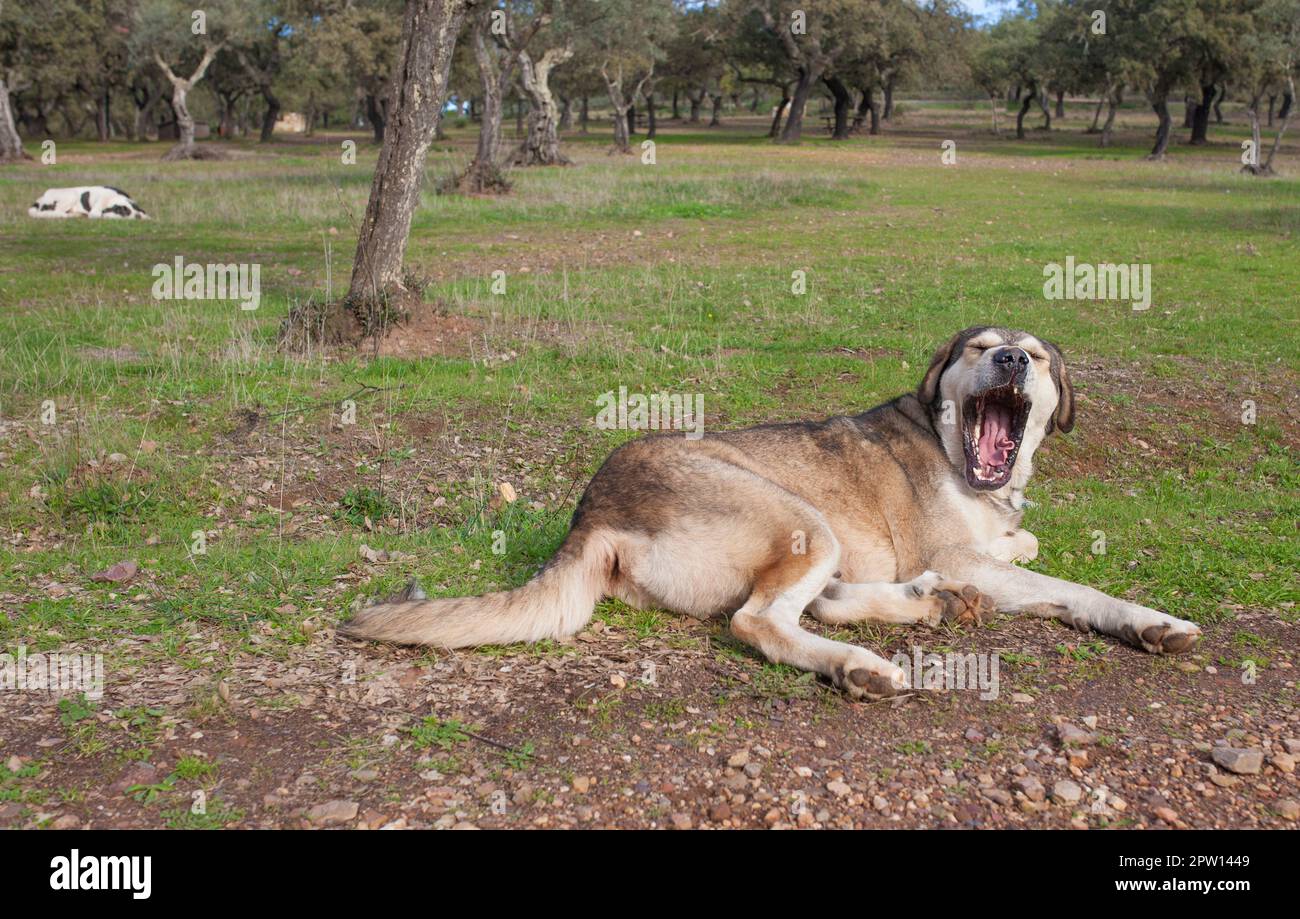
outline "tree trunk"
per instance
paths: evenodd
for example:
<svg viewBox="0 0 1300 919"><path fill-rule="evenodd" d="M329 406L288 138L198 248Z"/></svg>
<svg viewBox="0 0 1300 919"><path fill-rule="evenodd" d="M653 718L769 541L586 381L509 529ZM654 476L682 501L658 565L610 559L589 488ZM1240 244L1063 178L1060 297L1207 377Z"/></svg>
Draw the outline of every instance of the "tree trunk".
<svg viewBox="0 0 1300 919"><path fill-rule="evenodd" d="M1020 109L1018 110L1016 122L1016 135L1017 139L1025 139L1024 120L1037 95L1032 86L1029 92L1024 95Z"/></svg>
<svg viewBox="0 0 1300 919"><path fill-rule="evenodd" d="M776 139L779 135L783 116L790 103L791 99L788 85L782 85L782 96L776 107L770 129L768 134L769 138Z"/></svg>
<svg viewBox="0 0 1300 919"><path fill-rule="evenodd" d="M482 93L478 139L475 156L464 173L455 183L457 189L475 194L508 192L509 186L498 164L502 118L503 96L511 78L512 68L499 66L490 49L489 20L485 17L478 17L473 26L473 47L480 78Z"/></svg>
<svg viewBox="0 0 1300 919"><path fill-rule="evenodd" d="M1188 129L1193 129L1195 114L1198 103L1189 95L1184 94L1184 117L1183 128Z"/></svg>
<svg viewBox="0 0 1300 919"><path fill-rule="evenodd" d="M814 64L810 64L802 66L794 92L789 113L780 140L785 143L798 143L801 138L803 117L807 102L824 68Z"/></svg>
<svg viewBox="0 0 1300 919"><path fill-rule="evenodd" d="M852 106L851 95L847 88L839 78L833 74L823 78L823 82L831 92L834 100L834 120L831 140L837 140L847 139L850 131L849 113Z"/></svg>
<svg viewBox="0 0 1300 919"><path fill-rule="evenodd" d="M621 63L616 77L609 73L607 63L602 62L601 73L607 88L607 95L613 109L614 146L610 153L630 154L630 123L634 117L633 102L654 75L654 67L641 79L631 93L625 96L623 90L623 75Z"/></svg>
<svg viewBox="0 0 1300 919"><path fill-rule="evenodd" d="M583 134L588 133L589 113L589 97L585 95L581 98L580 117L580 129Z"/></svg>
<svg viewBox="0 0 1300 919"><path fill-rule="evenodd" d="M636 134L636 119L637 115L636 111L635 100L629 100L627 111L627 133L631 136Z"/></svg>
<svg viewBox="0 0 1300 919"><path fill-rule="evenodd" d="M572 129L572 110L571 99L560 96L560 115L558 125L558 130L563 131Z"/></svg>
<svg viewBox="0 0 1300 919"><path fill-rule="evenodd" d="M1221 106L1225 98L1227 89L1226 83L1219 85L1213 106L1216 124L1222 125L1224 122Z"/></svg>
<svg viewBox="0 0 1300 919"><path fill-rule="evenodd" d="M368 93L365 98L366 110L366 117L371 126L374 142L382 144L385 138L385 116L376 94Z"/></svg>
<svg viewBox="0 0 1300 919"><path fill-rule="evenodd" d="M714 127L721 126L721 114L723 103L723 97L720 93L711 95L712 108L711 119L709 123L709 127Z"/></svg>
<svg viewBox="0 0 1300 919"><path fill-rule="evenodd" d="M370 304L366 319L375 317L373 308L389 292L403 292L402 268L414 210L418 204L427 157L446 96L449 70L469 0L407 0L401 40L391 90L390 112L357 245L348 297L354 305ZM373 331L373 322L363 321L364 330Z"/></svg>
<svg viewBox="0 0 1300 919"><path fill-rule="evenodd" d="M1287 129L1291 114L1291 107L1290 102L1293 98L1295 93L1294 80L1291 67L1288 67L1286 73L1288 88L1285 98L1285 102L1283 110L1285 114L1281 115L1281 122L1279 126L1267 158L1261 167L1262 174L1273 174L1273 162Z"/></svg>
<svg viewBox="0 0 1300 919"><path fill-rule="evenodd" d="M881 120L888 121L892 119L894 107L893 97L895 81L895 77L891 77L885 81L883 92L884 96L883 111L881 114Z"/></svg>
<svg viewBox="0 0 1300 919"><path fill-rule="evenodd" d="M1052 118L1051 112L1047 102L1047 92L1044 88L1037 96L1038 105L1043 114L1045 121L1042 129L1050 131Z"/></svg>
<svg viewBox="0 0 1300 919"><path fill-rule="evenodd" d="M1191 145L1203 145L1208 143L1208 128L1216 87L1214 83L1201 86L1202 97L1194 113L1190 141Z"/></svg>
<svg viewBox="0 0 1300 919"><path fill-rule="evenodd" d="M1099 146L1104 148L1109 146L1111 141L1113 126L1116 118L1118 107L1118 101L1117 92L1110 92L1107 97L1108 111L1107 118L1103 126L1099 142Z"/></svg>
<svg viewBox="0 0 1300 919"><path fill-rule="evenodd" d="M0 75L0 162L31 159L24 149L14 121L9 89L4 78Z"/></svg>
<svg viewBox="0 0 1300 919"><path fill-rule="evenodd" d="M672 114L671 116L674 121L680 121L679 96L679 91L675 89L672 95Z"/></svg>
<svg viewBox="0 0 1300 919"><path fill-rule="evenodd" d="M1159 92L1152 104L1159 120L1154 147L1147 158L1153 160L1164 160L1167 151L1172 127L1172 119L1169 112L1167 95Z"/></svg>
<svg viewBox="0 0 1300 919"><path fill-rule="evenodd" d="M274 127L279 118L281 111L281 102L273 93L270 86L265 84L259 88L267 107L262 122L259 143L269 143L273 138Z"/></svg>
<svg viewBox="0 0 1300 919"><path fill-rule="evenodd" d="M97 139L101 142L106 142L110 139L112 127L111 122L111 98L109 88L104 88L97 99L96 112L96 129Z"/></svg>
<svg viewBox="0 0 1300 919"><path fill-rule="evenodd" d="M1283 98L1281 107L1278 113L1278 117L1284 119L1288 118L1291 112L1294 98L1294 90L1289 90L1283 93Z"/></svg>
<svg viewBox="0 0 1300 919"><path fill-rule="evenodd" d="M177 75L156 51L154 55L155 62L171 84L173 90L171 104L176 117L178 141L164 156L165 160L195 159L199 154L194 141L195 125L187 106L188 93L203 77L222 45L205 43L203 55L200 62L190 77L186 78Z"/></svg>
<svg viewBox="0 0 1300 919"><path fill-rule="evenodd" d="M1055 113L1055 117L1059 119L1064 119L1066 115L1064 104L1065 91L1062 89L1058 89L1056 94Z"/></svg>
<svg viewBox="0 0 1300 919"><path fill-rule="evenodd" d="M521 166L536 166L568 165L571 161L560 152L558 134L559 110L548 82L553 68L570 59L574 53L571 46L548 48L535 62L526 50L519 53L521 81L531 103L525 140L514 156L514 164Z"/></svg>
<svg viewBox="0 0 1300 919"><path fill-rule="evenodd" d="M700 115L703 102L706 94L704 90L701 90L697 93L692 93L688 91L687 94L690 104L690 108L689 123L697 125L700 121Z"/></svg>
<svg viewBox="0 0 1300 919"><path fill-rule="evenodd" d="M859 133L867 117L872 106L871 93L871 88L867 87L862 90L858 105L855 110L854 117L849 129L849 134L855 134Z"/></svg>
<svg viewBox="0 0 1300 919"><path fill-rule="evenodd" d="M1268 100L1267 126L1272 127L1274 123L1276 99L1277 98L1275 94L1269 94Z"/></svg>
<svg viewBox="0 0 1300 919"><path fill-rule="evenodd" d="M879 107L875 103L873 89L869 87L865 92L865 100L870 118L869 135L874 136L880 134L880 124L881 120Z"/></svg>
<svg viewBox="0 0 1300 919"><path fill-rule="evenodd" d="M1100 118L1101 112L1107 101L1107 94L1103 93L1099 99L1094 111L1094 116L1090 126L1085 133L1091 134L1098 133L1099 129Z"/></svg>
<svg viewBox="0 0 1300 919"><path fill-rule="evenodd" d="M647 139L654 139L657 135L656 102L655 96L653 92L645 93L645 105L647 116Z"/></svg>

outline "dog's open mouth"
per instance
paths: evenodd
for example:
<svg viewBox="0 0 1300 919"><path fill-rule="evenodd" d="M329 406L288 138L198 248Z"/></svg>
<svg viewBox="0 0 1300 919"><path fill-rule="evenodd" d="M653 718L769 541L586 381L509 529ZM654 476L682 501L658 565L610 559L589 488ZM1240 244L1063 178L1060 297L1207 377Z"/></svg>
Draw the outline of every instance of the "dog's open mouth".
<svg viewBox="0 0 1300 919"><path fill-rule="evenodd" d="M999 489L1009 482L1021 443L1031 404L1017 384L1007 384L967 398L963 411L963 444L966 461L966 480L972 488L983 490Z"/></svg>

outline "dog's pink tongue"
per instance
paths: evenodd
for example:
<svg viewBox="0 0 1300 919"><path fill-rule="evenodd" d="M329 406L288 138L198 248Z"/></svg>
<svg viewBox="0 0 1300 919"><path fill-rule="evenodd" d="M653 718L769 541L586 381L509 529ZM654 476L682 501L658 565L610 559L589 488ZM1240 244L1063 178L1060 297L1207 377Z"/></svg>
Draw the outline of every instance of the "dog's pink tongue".
<svg viewBox="0 0 1300 919"><path fill-rule="evenodd" d="M1009 436L1010 418L1008 412L1000 406L990 405L985 411L979 444L980 460L983 465L997 467L1005 464L1015 443Z"/></svg>

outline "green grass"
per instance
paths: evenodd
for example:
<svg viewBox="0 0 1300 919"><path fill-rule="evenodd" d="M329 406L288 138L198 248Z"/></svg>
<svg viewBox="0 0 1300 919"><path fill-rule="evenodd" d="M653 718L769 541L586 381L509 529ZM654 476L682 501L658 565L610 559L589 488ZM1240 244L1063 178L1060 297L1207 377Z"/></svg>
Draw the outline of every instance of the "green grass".
<svg viewBox="0 0 1300 919"><path fill-rule="evenodd" d="M1036 567L1206 623L1229 619L1235 606L1266 608L1295 618L1295 429L1285 413L1296 379L1296 228L1300 183L1289 175L1263 182L1236 172L1241 123L1214 129L1210 148L1174 147L1169 163L1147 164L1145 113L1125 109L1117 146L1102 152L1080 129L1083 113L1022 143L983 134L986 108L916 106L928 129L834 144L818 135L794 149L767 144L758 128L664 132L654 166L605 154L606 137L572 138L575 168L515 172L515 194L492 200L423 195L406 258L433 281L426 296L477 325L474 350L440 358L285 357L273 345L287 309L344 285L375 154L364 142L358 166L340 165L335 138L315 146L246 144L240 162L159 164L160 148L63 142L60 166L18 165L0 169L0 453L0 493L11 538L0 545L0 643L44 650L80 641L108 648L111 666L139 666L115 649L123 634L160 635L143 653L218 673L178 637L191 620L217 627L251 653L285 657L342 615L355 595L393 591L416 573L433 596L482 591L520 583L555 549L586 477L630 433L595 429L596 396L609 389L703 393L709 428L861 410L914 387L931 352L949 332L973 323L1014 324L1053 338L1074 362L1128 373L1129 384L1083 385L1078 431L1048 444L1026 521L1043 545ZM150 266L175 258L262 263L263 305L253 313L227 303L152 300ZM1140 314L1119 303L1044 300L1042 266L1065 258L1152 264L1153 308ZM147 223L28 220L23 208L46 185L120 184L157 218ZM598 617L635 640L666 635L666 617L605 603ZM1092 423L1103 400L1122 410L1132 436L1176 445L1154 460ZM812 692L799 675L765 667L744 694L773 699ZM366 586L345 579L363 541L413 558L375 568ZM430 158L430 180L463 162L473 135L465 128ZM144 574L129 586L89 583L89 575L127 557L139 560ZM1224 430L1244 392L1258 400L1259 424ZM958 166L939 165L939 140L957 138ZM279 483L312 499L302 508L279 503ZM337 425L346 398L357 402L357 425ZM506 479L521 491L513 505L493 500ZM438 727L422 726L415 742L440 745ZM1102 470L1081 461L1099 451L1114 462ZM492 293L494 270L507 272L506 293ZM1093 531L1105 532L1107 553L1092 554ZM806 293L791 293L793 271L806 273ZM1188 398L1162 403L1155 383ZM1281 166L1294 174L1300 158L1289 148Z"/></svg>

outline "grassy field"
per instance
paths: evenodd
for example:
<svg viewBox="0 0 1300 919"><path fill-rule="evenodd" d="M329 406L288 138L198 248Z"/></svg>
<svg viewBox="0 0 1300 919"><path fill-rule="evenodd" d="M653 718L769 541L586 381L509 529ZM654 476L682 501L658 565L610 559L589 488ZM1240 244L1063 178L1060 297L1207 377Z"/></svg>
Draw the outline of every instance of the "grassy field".
<svg viewBox="0 0 1300 919"><path fill-rule="evenodd" d="M330 630L353 603L419 575L431 594L475 592L522 582L559 542L582 486L607 452L632 434L596 428L597 396L609 390L703 393L708 428L859 411L915 386L931 352L958 328L983 322L1029 329L1064 348L1080 394L1078 429L1042 450L1027 523L1044 547L1035 567L1201 622L1211 636L1202 667L1290 666L1296 638L1297 289L1300 284L1300 149L1284 149L1281 178L1261 180L1237 172L1245 118L1234 110L1204 148L1174 145L1168 163L1145 162L1150 119L1126 109L1114 149L1082 133L1085 110L1023 142L986 133L987 109L909 105L883 137L772 146L756 120L714 130L671 124L659 136L654 164L607 154L604 134L570 138L575 168L517 172L508 198L437 197L431 187L472 152L472 128L455 130L435 150L407 256L437 311L380 349L287 356L275 348L278 325L292 306L344 290L376 152L362 137L356 165L340 162L341 135L297 143L233 144L227 162L160 163L158 145L60 143L57 163L0 170L0 497L6 509L0 557L0 647L103 652L111 690L81 719L47 706L63 744L47 755L0 727L0 760L15 753L46 772L1 774L0 800L19 804L0 824L50 821L58 795L86 795L105 774L164 756L166 731L132 728L125 697L164 674L170 690L134 717L172 727L233 719L231 694L257 667L316 668L337 683ZM734 648L724 631L604 602L597 621L617 642L657 641L789 682L795 678ZM1151 264L1155 296L1145 312L1121 302L1045 300L1043 265L1066 260ZM152 299L152 265L185 261L261 264L262 304ZM46 186L120 185L155 218L149 222L29 220L24 209ZM457 654L487 664L580 654L580 645ZM122 819L129 823L190 825L149 802ZM129 559L141 568L130 584L92 581L90 575ZM1282 671L1268 698L1294 719L1294 678ZM253 821L257 802L225 811L211 826ZM431 666L438 656L386 651L405 664ZM189 766L179 778L209 788L217 779ZM943 140L956 140L957 164L941 164ZM310 709L298 698L253 707ZM805 272L806 293L792 294L792 272ZM886 640L864 628L852 640ZM520 497L503 503L501 482Z"/></svg>

